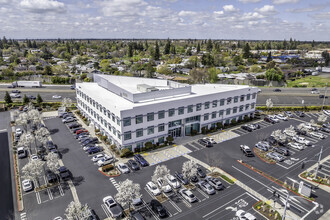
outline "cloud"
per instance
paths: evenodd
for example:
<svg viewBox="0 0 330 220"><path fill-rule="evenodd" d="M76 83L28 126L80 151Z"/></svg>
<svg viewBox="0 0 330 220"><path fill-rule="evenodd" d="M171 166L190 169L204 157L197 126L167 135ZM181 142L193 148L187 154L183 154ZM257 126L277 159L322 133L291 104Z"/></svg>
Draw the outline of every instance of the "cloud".
<svg viewBox="0 0 330 220"><path fill-rule="evenodd" d="M179 12L178 15L181 16L193 16L197 15L197 12L193 11L185 11L183 10Z"/></svg>
<svg viewBox="0 0 330 220"><path fill-rule="evenodd" d="M101 10L105 16L120 16L118 17L125 16L136 16L141 15L143 14L141 10L143 6L149 5L144 1L142 0L110 0L108 1L103 1L99 3L101 7Z"/></svg>
<svg viewBox="0 0 330 220"><path fill-rule="evenodd" d="M260 0L239 0L239 2L246 3L257 3L262 1Z"/></svg>
<svg viewBox="0 0 330 220"><path fill-rule="evenodd" d="M302 8L298 8L286 10L289 12L296 13L302 13L313 12L321 10L330 6L330 2L323 4L315 4L311 5L308 7Z"/></svg>
<svg viewBox="0 0 330 220"><path fill-rule="evenodd" d="M330 12L323 12L319 13L316 14L310 16L313 18L319 20L330 20Z"/></svg>
<svg viewBox="0 0 330 220"><path fill-rule="evenodd" d="M224 5L223 8L225 12L236 12L240 10L236 8L232 5Z"/></svg>
<svg viewBox="0 0 330 220"><path fill-rule="evenodd" d="M19 4L21 8L27 11L35 13L44 13L49 12L62 13L66 11L66 9L64 3L54 0L22 0Z"/></svg>
<svg viewBox="0 0 330 220"><path fill-rule="evenodd" d="M273 2L272 0L273 4L282 4L293 3L297 3L301 0L273 0Z"/></svg>
<svg viewBox="0 0 330 220"><path fill-rule="evenodd" d="M247 20L245 21L250 20L256 20L264 18L265 17L257 12L250 12L248 13L244 13L242 17L240 18L243 20Z"/></svg>
<svg viewBox="0 0 330 220"><path fill-rule="evenodd" d="M272 5L265 5L261 8L256 8L255 11L260 13L260 14L268 16L272 15L277 14L277 12L274 6Z"/></svg>

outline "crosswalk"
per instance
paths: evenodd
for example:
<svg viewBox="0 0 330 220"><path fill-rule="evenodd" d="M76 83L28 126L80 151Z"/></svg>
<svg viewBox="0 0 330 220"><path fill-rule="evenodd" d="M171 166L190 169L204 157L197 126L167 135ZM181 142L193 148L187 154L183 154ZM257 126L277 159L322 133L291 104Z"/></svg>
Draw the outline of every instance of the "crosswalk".
<svg viewBox="0 0 330 220"><path fill-rule="evenodd" d="M20 214L20 219L23 220L27 220L27 217L26 212L24 212Z"/></svg>
<svg viewBox="0 0 330 220"><path fill-rule="evenodd" d="M114 186L117 190L118 192L119 185L113 177L109 178L109 179Z"/></svg>
<svg viewBox="0 0 330 220"><path fill-rule="evenodd" d="M47 120L55 118L57 118L57 116L49 116L51 117L47 117L43 118L43 120Z"/></svg>

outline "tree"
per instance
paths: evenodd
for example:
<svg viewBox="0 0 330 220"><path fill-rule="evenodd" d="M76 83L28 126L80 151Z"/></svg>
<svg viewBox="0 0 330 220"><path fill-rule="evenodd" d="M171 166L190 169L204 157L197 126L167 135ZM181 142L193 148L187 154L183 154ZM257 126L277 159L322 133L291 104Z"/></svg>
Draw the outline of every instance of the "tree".
<svg viewBox="0 0 330 220"><path fill-rule="evenodd" d="M283 133L287 134L291 134L289 135L292 136L292 137L297 135L297 134L293 126L291 124L290 127L286 128Z"/></svg>
<svg viewBox="0 0 330 220"><path fill-rule="evenodd" d="M281 141L286 141L287 137L281 130L276 130L274 131L273 131L271 135L276 139L274 140Z"/></svg>
<svg viewBox="0 0 330 220"><path fill-rule="evenodd" d="M22 102L23 102L23 106L24 105L28 103L29 103L30 100L29 99L26 95L27 94L24 94Z"/></svg>
<svg viewBox="0 0 330 220"><path fill-rule="evenodd" d="M283 80L284 79L284 75L282 71L274 68L270 69L269 69L265 72L265 76L267 80L272 81L277 81L279 82Z"/></svg>
<svg viewBox="0 0 330 220"><path fill-rule="evenodd" d="M189 74L194 82L197 83L203 83L207 80L208 76L208 74L206 70L204 69L199 68L195 68L191 70Z"/></svg>
<svg viewBox="0 0 330 220"><path fill-rule="evenodd" d="M266 64L266 68L267 70L270 69L275 68L275 62L273 61L271 61Z"/></svg>
<svg viewBox="0 0 330 220"><path fill-rule="evenodd" d="M8 92L9 91L6 91L4 99L6 103L7 104L13 103L12 102L12 100Z"/></svg>
<svg viewBox="0 0 330 220"><path fill-rule="evenodd" d="M197 170L198 166L196 162L192 160L191 160L184 162L182 168L182 174L183 174L185 178L190 179L194 176L196 176L197 172Z"/></svg>
<svg viewBox="0 0 330 220"><path fill-rule="evenodd" d="M22 128L26 131L24 132L27 132L28 120L28 116L26 112L22 112L24 113L20 113L16 119L15 121L17 125L20 125L24 127Z"/></svg>
<svg viewBox="0 0 330 220"><path fill-rule="evenodd" d="M197 47L198 48L196 49L198 54L200 51L200 43L198 43Z"/></svg>
<svg viewBox="0 0 330 220"><path fill-rule="evenodd" d="M219 80L218 79L217 69L213 67L214 68L209 68L208 71L209 76L208 76L210 83L215 83Z"/></svg>
<svg viewBox="0 0 330 220"><path fill-rule="evenodd" d="M266 62L268 63L269 62L273 60L272 57L271 52L269 52L267 58Z"/></svg>
<svg viewBox="0 0 330 220"><path fill-rule="evenodd" d="M257 73L262 72L262 70L260 66L255 64L256 65L252 65L249 70L249 72L253 73Z"/></svg>
<svg viewBox="0 0 330 220"><path fill-rule="evenodd" d="M166 75L169 75L173 74L173 71L165 65L160 66L157 70L157 72L160 74Z"/></svg>
<svg viewBox="0 0 330 220"><path fill-rule="evenodd" d="M116 200L123 206L129 205L128 206L128 207L130 211L130 205L133 199L141 198L141 194L140 191L141 189L140 184L135 183L134 184L132 180L127 179L124 181L119 183L119 187L117 188L118 192L115 196Z"/></svg>
<svg viewBox="0 0 330 220"><path fill-rule="evenodd" d="M65 211L65 215L68 220L78 220L87 219L90 214L90 209L87 204L83 205L78 201L71 201Z"/></svg>
<svg viewBox="0 0 330 220"><path fill-rule="evenodd" d="M156 41L155 48L153 55L153 59L155 60L159 60L160 56L159 48L158 41Z"/></svg>
<svg viewBox="0 0 330 220"><path fill-rule="evenodd" d="M327 120L327 116L323 114L318 117L318 122L321 124L325 123Z"/></svg>
<svg viewBox="0 0 330 220"><path fill-rule="evenodd" d="M133 50L133 46L130 42L128 45L127 57L128 56L129 57L133 57L133 52L134 54Z"/></svg>
<svg viewBox="0 0 330 220"><path fill-rule="evenodd" d="M40 160L30 160L22 169L23 177L26 179L30 179L37 182L38 187L39 185L39 177L43 176L43 168L44 162Z"/></svg>
<svg viewBox="0 0 330 220"><path fill-rule="evenodd" d="M206 50L210 52L213 48L212 40L210 39L207 41Z"/></svg>
<svg viewBox="0 0 330 220"><path fill-rule="evenodd" d="M152 177L152 181L156 183L158 181L156 180L160 178L164 179L170 174L170 170L164 165L157 165L155 169L154 173Z"/></svg>
<svg viewBox="0 0 330 220"><path fill-rule="evenodd" d="M171 136L167 136L166 139L167 142L171 145L173 142L174 138Z"/></svg>
<svg viewBox="0 0 330 220"><path fill-rule="evenodd" d="M34 140L34 135L32 133L28 132L24 132L20 137L18 142L17 144L18 148L19 146L22 147L28 147L30 151L31 154L31 144L34 143L35 139Z"/></svg>
<svg viewBox="0 0 330 220"><path fill-rule="evenodd" d="M38 106L39 104L40 106L43 101L42 97L41 97L39 93L37 96L37 99L36 99Z"/></svg>
<svg viewBox="0 0 330 220"><path fill-rule="evenodd" d="M44 70L44 74L47 75L52 75L53 73L51 66L47 65L48 66L45 66Z"/></svg>
<svg viewBox="0 0 330 220"><path fill-rule="evenodd" d="M46 161L47 166L49 169L50 170L55 173L59 173L58 172L59 167L60 169L59 158L58 154L54 153L55 152L50 152L50 154L49 152L47 156L46 154L46 158L45 156L47 163Z"/></svg>
<svg viewBox="0 0 330 220"><path fill-rule="evenodd" d="M270 98L266 100L266 106L269 112L269 108L272 108L273 107L273 103L271 99L272 98Z"/></svg>
<svg viewBox="0 0 330 220"><path fill-rule="evenodd" d="M155 70L155 69L150 62L146 65L145 69L147 73L147 77L149 78L153 78Z"/></svg>
<svg viewBox="0 0 330 220"><path fill-rule="evenodd" d="M246 43L243 49L243 58L247 59L248 58L251 56L249 43Z"/></svg>
<svg viewBox="0 0 330 220"><path fill-rule="evenodd" d="M71 107L72 105L72 100L69 98L63 98L62 103L62 107Z"/></svg>
<svg viewBox="0 0 330 220"><path fill-rule="evenodd" d="M170 52L171 45L171 41L168 39L165 45L164 50L164 54L169 54Z"/></svg>

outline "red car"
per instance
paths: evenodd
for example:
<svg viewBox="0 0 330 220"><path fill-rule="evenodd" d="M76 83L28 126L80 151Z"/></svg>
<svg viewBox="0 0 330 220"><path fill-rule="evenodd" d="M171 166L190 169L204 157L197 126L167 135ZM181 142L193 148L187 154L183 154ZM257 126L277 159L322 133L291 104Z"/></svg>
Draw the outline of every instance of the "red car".
<svg viewBox="0 0 330 220"><path fill-rule="evenodd" d="M88 132L89 131L85 129L81 129L77 131L76 132L77 135L84 132Z"/></svg>

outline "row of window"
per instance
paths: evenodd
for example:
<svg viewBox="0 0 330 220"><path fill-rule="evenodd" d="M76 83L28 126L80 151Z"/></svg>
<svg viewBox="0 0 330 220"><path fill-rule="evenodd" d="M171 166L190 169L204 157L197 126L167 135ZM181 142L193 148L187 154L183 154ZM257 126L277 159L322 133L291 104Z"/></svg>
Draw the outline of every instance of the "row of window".
<svg viewBox="0 0 330 220"><path fill-rule="evenodd" d="M138 129L134 132L136 133L136 138L142 137L144 134L144 129L140 128L142 129ZM155 133L155 127L153 126L151 126L146 129L147 133L147 135L151 135ZM132 139L132 132L130 131L124 133L124 140L128 140ZM158 128L158 132L163 132L165 129L165 124L160 124L156 127Z"/></svg>

